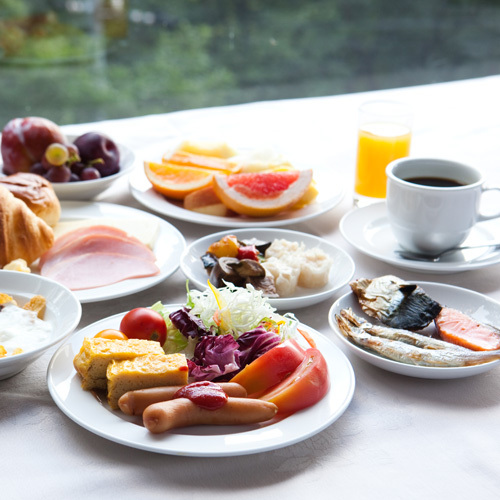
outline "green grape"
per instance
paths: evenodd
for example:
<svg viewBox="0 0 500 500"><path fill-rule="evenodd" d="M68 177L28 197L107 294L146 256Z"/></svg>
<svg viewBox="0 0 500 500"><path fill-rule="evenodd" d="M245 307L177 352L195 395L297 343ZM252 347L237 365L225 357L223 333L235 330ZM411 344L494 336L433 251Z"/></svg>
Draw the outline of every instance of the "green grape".
<svg viewBox="0 0 500 500"><path fill-rule="evenodd" d="M57 143L51 143L47 148L45 152L45 157L48 163L54 166L62 166L68 161L69 157L69 153L68 149L65 145Z"/></svg>

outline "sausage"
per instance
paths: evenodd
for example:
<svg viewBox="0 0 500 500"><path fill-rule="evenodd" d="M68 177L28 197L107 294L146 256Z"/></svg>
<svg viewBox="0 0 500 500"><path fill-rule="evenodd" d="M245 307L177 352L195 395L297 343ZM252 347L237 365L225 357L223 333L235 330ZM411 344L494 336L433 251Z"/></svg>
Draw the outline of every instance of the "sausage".
<svg viewBox="0 0 500 500"><path fill-rule="evenodd" d="M143 415L143 424L152 433L161 433L171 429L199 425L225 425L252 424L265 421L274 417L279 409L272 403L250 398L239 398L229 397L227 403L219 409L213 410L208 410L201 408L187 398L180 398L153 404L145 409Z"/></svg>
<svg viewBox="0 0 500 500"><path fill-rule="evenodd" d="M183 386L164 386L130 391L121 396L118 402L119 407L124 414L131 415L141 415L147 406L158 402L171 400L175 393ZM227 382L219 384L226 394L231 397L247 397L247 390L239 384Z"/></svg>

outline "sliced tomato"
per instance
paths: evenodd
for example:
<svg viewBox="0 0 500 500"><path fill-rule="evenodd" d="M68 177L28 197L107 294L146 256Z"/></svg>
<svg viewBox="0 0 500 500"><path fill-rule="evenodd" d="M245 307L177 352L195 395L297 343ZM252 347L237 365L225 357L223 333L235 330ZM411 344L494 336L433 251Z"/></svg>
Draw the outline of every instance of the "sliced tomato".
<svg viewBox="0 0 500 500"><path fill-rule="evenodd" d="M323 398L329 389L330 384L327 365L325 360L320 351L314 348L310 348L305 351L305 357L302 362L291 375L286 378L279 384L260 396L260 399L271 402L277 405L280 414L291 414L315 404Z"/></svg>
<svg viewBox="0 0 500 500"><path fill-rule="evenodd" d="M247 390L248 395L260 393L279 383L294 371L304 359L305 353L304 349L293 339L288 339L268 351L249 364L241 371L230 380L241 385Z"/></svg>

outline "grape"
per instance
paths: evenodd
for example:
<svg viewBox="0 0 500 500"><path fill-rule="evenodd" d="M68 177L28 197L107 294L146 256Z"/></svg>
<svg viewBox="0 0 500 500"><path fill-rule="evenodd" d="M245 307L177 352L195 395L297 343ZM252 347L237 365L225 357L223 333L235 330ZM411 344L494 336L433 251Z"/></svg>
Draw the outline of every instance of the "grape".
<svg viewBox="0 0 500 500"><path fill-rule="evenodd" d="M55 166L51 168L45 173L44 177L51 182L59 183L64 182L69 182L71 175L71 171L69 167L64 165L57 167Z"/></svg>
<svg viewBox="0 0 500 500"><path fill-rule="evenodd" d="M30 172L36 174L43 176L46 172L46 170L44 166L43 166L41 162L36 162L38 163L33 164L30 169Z"/></svg>
<svg viewBox="0 0 500 500"><path fill-rule="evenodd" d="M67 144L66 145L69 155L69 159L71 163L78 162L81 160L78 148L75 144L71 143Z"/></svg>
<svg viewBox="0 0 500 500"><path fill-rule="evenodd" d="M88 165L84 163L80 162L76 162L72 164L71 165L71 169L72 173L75 173L79 177L83 169L85 169Z"/></svg>
<svg viewBox="0 0 500 500"><path fill-rule="evenodd" d="M71 173L70 177L69 182L76 182L80 181L80 177L75 173L71 172Z"/></svg>
<svg viewBox="0 0 500 500"><path fill-rule="evenodd" d="M80 174L80 178L82 181L99 179L101 176L100 172L95 168L90 166L83 169Z"/></svg>
<svg viewBox="0 0 500 500"><path fill-rule="evenodd" d="M65 145L58 143L51 143L47 148L44 156L47 161L53 166L61 166L68 161L69 157L69 153L68 149Z"/></svg>

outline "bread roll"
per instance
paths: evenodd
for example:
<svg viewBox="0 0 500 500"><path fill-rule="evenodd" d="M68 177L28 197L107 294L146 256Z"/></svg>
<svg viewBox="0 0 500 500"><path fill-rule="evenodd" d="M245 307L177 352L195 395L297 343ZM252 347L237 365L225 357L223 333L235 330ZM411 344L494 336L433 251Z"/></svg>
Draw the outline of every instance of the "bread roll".
<svg viewBox="0 0 500 500"><path fill-rule="evenodd" d="M0 177L0 184L8 189L17 198L21 199L36 215L44 220L49 225L53 227L59 220L61 212L60 202L50 182L44 178L36 174L21 172L4 177Z"/></svg>
<svg viewBox="0 0 500 500"><path fill-rule="evenodd" d="M16 259L22 258L29 264L35 261L47 250L54 244L54 233L52 228L42 219L34 214L23 201L17 198L4 186L0 184L0 267Z"/></svg>

